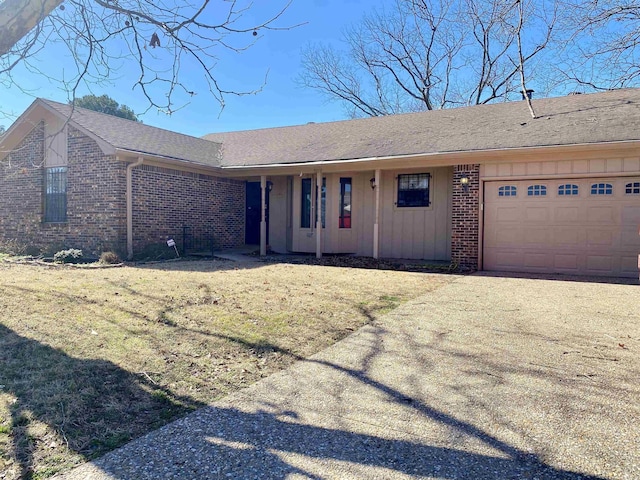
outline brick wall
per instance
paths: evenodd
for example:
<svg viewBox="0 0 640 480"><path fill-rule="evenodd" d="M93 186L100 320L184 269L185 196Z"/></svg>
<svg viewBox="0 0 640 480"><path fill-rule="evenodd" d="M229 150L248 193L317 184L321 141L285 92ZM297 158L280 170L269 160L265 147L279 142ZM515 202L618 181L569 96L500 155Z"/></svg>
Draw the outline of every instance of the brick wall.
<svg viewBox="0 0 640 480"><path fill-rule="evenodd" d="M452 211L452 227L451 252L452 262L466 268L476 270L478 266L479 228L479 165L454 165ZM466 175L470 179L468 191L465 192L459 180Z"/></svg>
<svg viewBox="0 0 640 480"><path fill-rule="evenodd" d="M19 145L4 160L0 161L0 244L7 242L16 241L23 245L32 244L38 239L42 208L42 167L44 160L44 126L42 123L35 126Z"/></svg>
<svg viewBox="0 0 640 480"><path fill-rule="evenodd" d="M146 165L133 169L133 211L134 253L151 244L163 244L167 238L173 238L179 243L183 225L192 227L193 233L213 235L218 249L244 245L245 213L245 182L206 175Z"/></svg>
<svg viewBox="0 0 640 480"><path fill-rule="evenodd" d="M67 180L67 223L43 223L43 186L45 142L44 137L44 123L39 123L0 165L0 242L15 241L35 251L51 253L64 248L81 248L87 256L98 256L102 251L111 250L123 251L126 247L126 225L124 192L125 166L112 157L104 156L95 141L69 126Z"/></svg>
<svg viewBox="0 0 640 480"><path fill-rule="evenodd" d="M122 256L126 255L126 164L103 154L96 142L72 127L68 127L67 206L67 221L63 223L43 223L43 182L45 149L44 124L40 122L0 165L0 244L15 241L33 251L53 253L64 248L81 248L87 256L98 256L102 251L115 250ZM211 232L220 248L244 244L245 189L244 182L144 165L135 169L133 175L134 209L134 249L138 250L149 244L164 242L168 236L176 236L186 224L198 232Z"/></svg>

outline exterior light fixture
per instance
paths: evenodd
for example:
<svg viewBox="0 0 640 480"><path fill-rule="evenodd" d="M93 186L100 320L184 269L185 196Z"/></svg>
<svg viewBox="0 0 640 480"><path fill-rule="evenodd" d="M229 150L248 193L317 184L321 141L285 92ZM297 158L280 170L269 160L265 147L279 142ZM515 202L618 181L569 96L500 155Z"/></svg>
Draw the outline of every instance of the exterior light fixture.
<svg viewBox="0 0 640 480"><path fill-rule="evenodd" d="M463 175L460 179L459 181L462 186L463 190L465 193L469 191L469 187L470 181L469 177L467 175Z"/></svg>
<svg viewBox="0 0 640 480"><path fill-rule="evenodd" d="M370 184L372 189L375 189L377 185L376 184L375 177L372 177L370 180Z"/></svg>
<svg viewBox="0 0 640 480"><path fill-rule="evenodd" d="M273 186L273 182L269 181L267 181L266 184L266 188L269 192L272 191Z"/></svg>

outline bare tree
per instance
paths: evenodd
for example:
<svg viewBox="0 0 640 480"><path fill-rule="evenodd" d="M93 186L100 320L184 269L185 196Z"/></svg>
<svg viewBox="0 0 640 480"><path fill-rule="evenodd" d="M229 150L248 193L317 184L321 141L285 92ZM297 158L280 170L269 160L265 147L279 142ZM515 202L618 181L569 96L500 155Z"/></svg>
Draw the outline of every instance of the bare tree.
<svg viewBox="0 0 640 480"><path fill-rule="evenodd" d="M364 17L361 23L346 32L343 39L344 49L328 45L311 45L303 50L303 72L299 83L323 92L328 98L343 102L352 116L376 116L408 111L427 110L463 105L482 104L519 96L521 91L520 72L524 72L523 66L531 62L548 47L553 38L557 15L555 2L542 0L523 0L522 4L497 0L397 0L392 11L377 11ZM528 29L536 34L522 35Z"/></svg>
<svg viewBox="0 0 640 480"><path fill-rule="evenodd" d="M571 21L570 29L574 32L571 41L571 48L567 48L562 65L565 81L589 90L604 90L638 85L640 81L640 62L637 57L640 52L640 2L635 0L564 0L574 13L567 20Z"/></svg>
<svg viewBox="0 0 640 480"><path fill-rule="evenodd" d="M523 98L526 102L531 115L534 120L537 117L531 101L530 90L527 88L525 70L525 62L526 60L523 53L522 44L522 29L524 24L525 14L522 0L516 0L516 2L518 13L518 22L515 31L518 49L518 63L517 63L520 74L520 78Z"/></svg>
<svg viewBox="0 0 640 480"><path fill-rule="evenodd" d="M131 81L148 100L149 105L170 113L180 107L177 103L198 93L192 85L193 67L197 67L208 83L208 89L223 108L226 94L240 95L254 92L240 92L220 84L216 74L217 54L223 49L239 52L251 46L264 31L289 29L293 27L280 25L281 17L292 0L282 0L275 10L260 21L250 20L248 13L253 7L249 0L196 0L177 3L163 0L65 0L5 0L0 0L0 80L6 84L20 85L12 76L12 72L20 65L62 83L73 100L77 87L83 82L94 84L108 80L115 70L133 70L135 79ZM63 43L75 60L76 70L64 78L55 78L56 74L39 70L38 57L52 43Z"/></svg>

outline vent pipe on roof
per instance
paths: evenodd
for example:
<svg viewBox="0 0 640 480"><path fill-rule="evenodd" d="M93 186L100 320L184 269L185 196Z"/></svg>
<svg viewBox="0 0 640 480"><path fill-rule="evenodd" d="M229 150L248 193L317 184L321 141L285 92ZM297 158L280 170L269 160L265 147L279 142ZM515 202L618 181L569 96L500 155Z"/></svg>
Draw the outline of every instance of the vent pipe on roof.
<svg viewBox="0 0 640 480"><path fill-rule="evenodd" d="M525 94L525 91L521 92L522 97L522 101L523 100L527 99L525 98L532 99L534 91L533 89L527 89Z"/></svg>

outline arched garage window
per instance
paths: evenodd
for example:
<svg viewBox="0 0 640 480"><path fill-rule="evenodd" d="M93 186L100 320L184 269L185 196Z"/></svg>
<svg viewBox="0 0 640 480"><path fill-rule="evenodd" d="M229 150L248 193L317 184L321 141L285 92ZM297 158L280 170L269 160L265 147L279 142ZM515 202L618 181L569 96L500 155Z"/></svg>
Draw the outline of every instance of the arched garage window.
<svg viewBox="0 0 640 480"><path fill-rule="evenodd" d="M498 196L501 197L515 197L517 192L517 190L516 186L508 185L504 186L499 187L498 192Z"/></svg>
<svg viewBox="0 0 640 480"><path fill-rule="evenodd" d="M547 192L547 187L544 185L529 185L527 191L527 195L530 196L546 196Z"/></svg>
<svg viewBox="0 0 640 480"><path fill-rule="evenodd" d="M640 182L632 182L626 184L626 188L625 193L634 195L636 194L640 194Z"/></svg>
<svg viewBox="0 0 640 480"><path fill-rule="evenodd" d="M591 195L612 195L613 191L613 189L612 184L606 183L595 183L597 184L592 184L591 189Z"/></svg>
<svg viewBox="0 0 640 480"><path fill-rule="evenodd" d="M558 186L558 195L561 196L569 196L578 195L579 191L579 189L578 185L574 184L564 184Z"/></svg>

